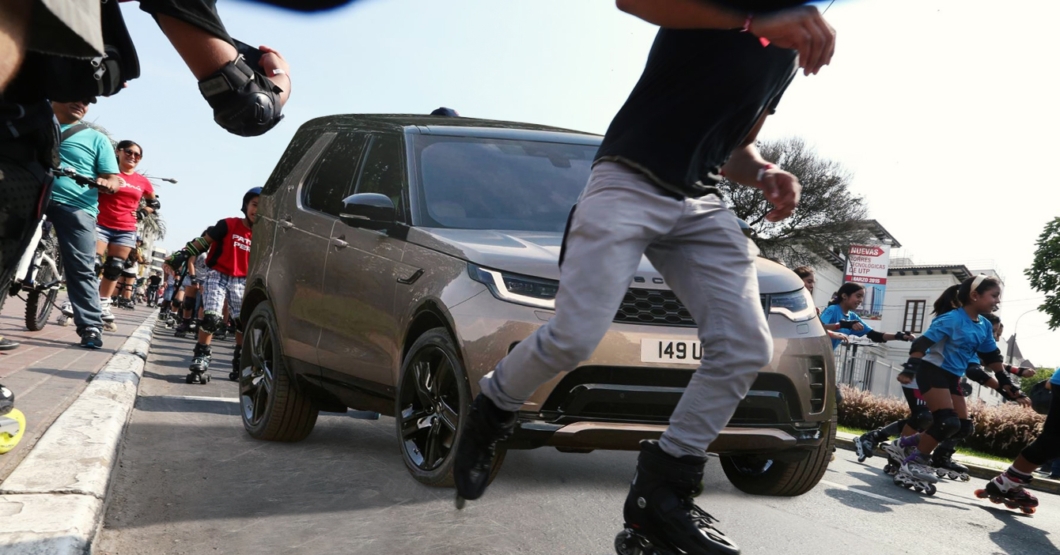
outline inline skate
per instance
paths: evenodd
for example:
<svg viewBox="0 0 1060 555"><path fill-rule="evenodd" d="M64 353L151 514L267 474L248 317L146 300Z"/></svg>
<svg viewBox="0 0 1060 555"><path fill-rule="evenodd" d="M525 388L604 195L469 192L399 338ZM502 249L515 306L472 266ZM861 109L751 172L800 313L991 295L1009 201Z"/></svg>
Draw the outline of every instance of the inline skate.
<svg viewBox="0 0 1060 555"><path fill-rule="evenodd" d="M674 457L664 452L656 440L641 441L641 449L636 471L623 510L625 527L615 538L615 548L617 555L736 555L740 552L737 546L715 527L717 520L693 503L693 496L700 491L706 457L686 456Z"/></svg>
<svg viewBox="0 0 1060 555"><path fill-rule="evenodd" d="M940 446L932 454L932 466L934 467L936 474L939 478L947 478L951 480L958 480L968 482L970 478L967 467L953 460L952 455L956 452L952 449L947 449Z"/></svg>
<svg viewBox="0 0 1060 555"><path fill-rule="evenodd" d="M25 415L18 409L14 408L15 395L6 387L0 384L0 455L9 452L19 443L24 433L26 426Z"/></svg>
<svg viewBox="0 0 1060 555"><path fill-rule="evenodd" d="M186 379L186 383L191 384L204 384L209 383L210 379L208 372L211 356L211 347L197 342L193 352L193 358L189 368L189 373Z"/></svg>
<svg viewBox="0 0 1060 555"><path fill-rule="evenodd" d="M900 460L893 476L893 481L896 485L908 489L913 489L918 492L930 496L935 494L937 490L935 484L939 481L931 465L931 459L917 450L915 446L902 445L904 438L899 438L885 445L885 451L892 460L889 466Z"/></svg>
<svg viewBox="0 0 1060 555"><path fill-rule="evenodd" d="M974 491L976 498L987 499L996 504L1002 504L1011 509L1017 509L1026 514L1035 514L1038 504L1038 499L1027 491L1024 487L1032 481L1030 476L1023 478L1006 471L987 483L985 488Z"/></svg>

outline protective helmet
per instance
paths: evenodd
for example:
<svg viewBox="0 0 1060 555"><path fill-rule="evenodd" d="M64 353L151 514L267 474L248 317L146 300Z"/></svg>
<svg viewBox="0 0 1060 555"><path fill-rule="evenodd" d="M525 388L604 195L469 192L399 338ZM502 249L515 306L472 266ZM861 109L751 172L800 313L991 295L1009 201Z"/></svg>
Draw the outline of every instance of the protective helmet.
<svg viewBox="0 0 1060 555"><path fill-rule="evenodd" d="M260 196L262 191L262 187L253 187L246 192L243 198L241 211L246 215L249 202L254 198Z"/></svg>

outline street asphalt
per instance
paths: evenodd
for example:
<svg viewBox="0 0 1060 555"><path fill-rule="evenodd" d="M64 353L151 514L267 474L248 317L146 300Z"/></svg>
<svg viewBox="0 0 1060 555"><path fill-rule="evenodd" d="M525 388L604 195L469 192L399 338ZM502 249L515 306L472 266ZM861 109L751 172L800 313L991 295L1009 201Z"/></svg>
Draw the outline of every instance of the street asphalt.
<svg viewBox="0 0 1060 555"><path fill-rule="evenodd" d="M203 386L183 383L193 343L157 329L113 483L103 529L94 546L97 554L414 554L609 554L621 524L621 508L635 464L635 453L598 451L587 454L562 454L551 448L510 452L498 479L482 499L455 511L452 490L421 486L408 475L399 456L393 420L322 414L310 438L295 444L255 441L241 428L236 384L227 380L232 341L220 342L214 348L213 381ZM929 498L898 487L879 470L884 462L878 457L859 465L851 452L840 450L819 487L798 498L755 497L738 492L729 484L715 459L708 464L704 493L697 502L721 520L721 528L741 545L744 554L938 553L1059 555L1060 496L1038 492L1042 507L1030 517L973 497L982 480L941 483L938 494Z"/></svg>

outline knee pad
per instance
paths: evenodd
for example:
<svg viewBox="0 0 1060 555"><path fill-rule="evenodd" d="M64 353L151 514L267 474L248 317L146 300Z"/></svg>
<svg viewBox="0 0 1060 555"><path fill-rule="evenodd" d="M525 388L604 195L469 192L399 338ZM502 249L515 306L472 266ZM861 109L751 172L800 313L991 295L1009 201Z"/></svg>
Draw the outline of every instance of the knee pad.
<svg viewBox="0 0 1060 555"><path fill-rule="evenodd" d="M182 302L182 309L186 311L193 311L195 307L195 301L194 297L185 297Z"/></svg>
<svg viewBox="0 0 1060 555"><path fill-rule="evenodd" d="M102 277L108 280L115 281L119 279L124 268L125 259L112 256L108 256L102 268Z"/></svg>
<svg viewBox="0 0 1060 555"><path fill-rule="evenodd" d="M925 406L918 406L913 412L907 421L909 426L919 431L925 431L932 427L934 419L930 410Z"/></svg>
<svg viewBox="0 0 1060 555"><path fill-rule="evenodd" d="M219 329L222 322L219 314L212 312L208 312L201 321L199 329L204 332L211 335Z"/></svg>
<svg viewBox="0 0 1060 555"><path fill-rule="evenodd" d="M1042 465L1051 460L1060 456L1060 436L1055 434L1043 431L1041 435L1030 444L1022 450L1021 455L1028 461L1036 465Z"/></svg>
<svg viewBox="0 0 1060 555"><path fill-rule="evenodd" d="M939 442L944 441L958 432L961 428L961 422L956 412L952 409L941 409L933 412L933 424L926 432Z"/></svg>
<svg viewBox="0 0 1060 555"><path fill-rule="evenodd" d="M100 276L103 268L104 261L105 259L103 255L99 255L97 254L95 258L94 270L94 274L98 277Z"/></svg>
<svg viewBox="0 0 1060 555"><path fill-rule="evenodd" d="M957 433L952 436L951 439L960 440L966 439L966 438L971 436L974 431L974 422L970 419L960 419L960 427Z"/></svg>

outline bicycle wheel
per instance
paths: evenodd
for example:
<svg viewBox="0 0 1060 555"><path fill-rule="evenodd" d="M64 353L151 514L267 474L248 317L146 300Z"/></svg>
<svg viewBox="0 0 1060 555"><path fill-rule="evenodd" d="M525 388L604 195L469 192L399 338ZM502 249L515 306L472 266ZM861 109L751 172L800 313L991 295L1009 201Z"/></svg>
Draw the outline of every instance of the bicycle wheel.
<svg viewBox="0 0 1060 555"><path fill-rule="evenodd" d="M44 249L45 254L54 261L55 267L45 264L38 271L34 281L38 285L51 285L48 289L43 291L37 289L29 293L27 297L25 319L26 327L31 331L40 331L45 327L59 292L59 285L62 279L61 272L62 265L57 239L50 235L43 238L38 248Z"/></svg>

